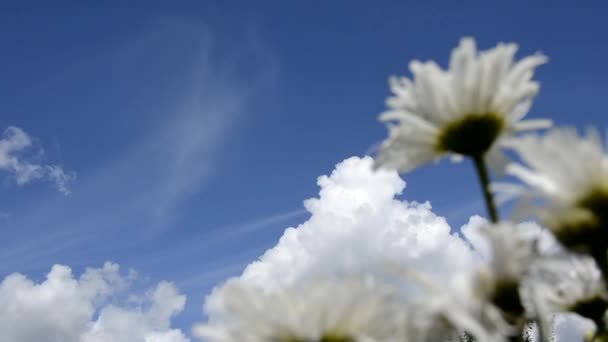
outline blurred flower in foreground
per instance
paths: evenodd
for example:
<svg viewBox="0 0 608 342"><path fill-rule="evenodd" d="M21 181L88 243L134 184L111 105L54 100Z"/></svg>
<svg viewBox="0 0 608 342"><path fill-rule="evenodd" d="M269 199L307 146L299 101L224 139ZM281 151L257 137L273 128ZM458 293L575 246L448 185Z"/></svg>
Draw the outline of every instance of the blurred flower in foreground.
<svg viewBox="0 0 608 342"><path fill-rule="evenodd" d="M240 341L245 342L354 342L403 341L402 329L404 325L402 310L391 288L369 279L351 278L318 280L299 287L279 289L268 293L262 293L257 289L247 288L237 283L229 283L221 289L226 308L226 315L205 325L194 326L193 332L196 336L212 342Z"/></svg>
<svg viewBox="0 0 608 342"><path fill-rule="evenodd" d="M409 66L414 79L392 77L389 82L394 95L387 100L388 110L380 116L380 120L389 123L389 138L382 143L376 165L397 169L402 172L407 172L425 163L449 153L481 158L491 149L494 151L488 155L491 167L499 168L498 161L504 160L497 149L493 149L499 139L514 132L547 127L551 124L549 120L521 120L527 113L539 88L539 84L532 80L534 69L547 61L546 57L540 54L529 56L515 63L514 56L517 50L517 44L499 44L493 49L478 53L473 38L464 38L452 53L448 70L443 70L434 62L412 61Z"/></svg>
<svg viewBox="0 0 608 342"><path fill-rule="evenodd" d="M502 310L504 316L511 324L523 324L524 308L521 302L519 291L520 285L527 272L530 265L538 256L538 240L522 231L518 226L508 223L501 224L483 226L481 232L485 237L490 248L490 259L481 269L478 273L478 288L483 289L490 302Z"/></svg>
<svg viewBox="0 0 608 342"><path fill-rule="evenodd" d="M403 341L414 342L436 342L469 341L471 336L475 341L500 342L506 341L505 337L511 334L513 330L503 318L501 311L493 304L488 296L486 277L476 272L464 272L455 276L451 279L448 287L430 275L408 266L389 263L388 265L393 271L402 276L404 281L413 281L424 290L424 295L418 297L410 298L406 307L406 327L404 331L406 337Z"/></svg>
<svg viewBox="0 0 608 342"><path fill-rule="evenodd" d="M529 168L519 164L510 164L506 172L521 179L526 185L498 183L492 186L503 200L520 198L519 215L534 214L553 231L558 240L571 249L588 252L599 251L605 255L608 233L608 158L598 132L590 128L586 138L579 137L573 128L552 129L543 136L530 135L510 140L508 145L516 151ZM545 204L544 208L538 205Z"/></svg>
<svg viewBox="0 0 608 342"><path fill-rule="evenodd" d="M407 306L407 315L405 333L407 337L404 341L413 342L425 342L429 341L446 342L465 340L470 340L462 336L472 336L474 340L492 342L503 342L510 331L507 323L503 321L500 313L496 307L489 303L484 302L482 298L475 296L467 287L467 292L462 292L465 288L455 289L459 284L452 283L450 289L440 288L431 289L426 296L412 300Z"/></svg>
<svg viewBox="0 0 608 342"><path fill-rule="evenodd" d="M488 247L487 259L477 269L462 273L452 279L449 289L429 276L406 266L391 265L392 269L402 273L404 277L415 281L427 291L428 295L414 300L408 305L407 326L405 331L408 336L407 341L457 341L461 339L462 332L466 332L477 341L505 341L506 337L519 334L526 324L524 307L520 298L520 286L528 271L528 267L539 255L537 238L514 224L506 223L494 225L486 223L478 228Z"/></svg>
<svg viewBox="0 0 608 342"><path fill-rule="evenodd" d="M568 257L540 259L531 266L527 277L522 285L521 293L522 301L530 318L539 319L546 335L551 332L553 316L558 313L565 313L570 312L578 314L593 321L597 324L603 324L603 319L607 306L606 301L607 297L601 273L593 259L586 257L566 256Z"/></svg>

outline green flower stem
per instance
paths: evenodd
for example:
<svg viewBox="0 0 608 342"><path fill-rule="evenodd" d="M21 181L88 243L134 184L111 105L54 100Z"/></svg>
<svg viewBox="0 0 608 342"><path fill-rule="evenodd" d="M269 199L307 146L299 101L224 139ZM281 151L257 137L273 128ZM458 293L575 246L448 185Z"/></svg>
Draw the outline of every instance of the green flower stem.
<svg viewBox="0 0 608 342"><path fill-rule="evenodd" d="M490 191L489 186L490 184L488 172L484 159L484 155L474 155L472 157L480 182L482 188L487 209L490 219L493 223L497 223L499 220L498 211L494 199L493 195Z"/></svg>

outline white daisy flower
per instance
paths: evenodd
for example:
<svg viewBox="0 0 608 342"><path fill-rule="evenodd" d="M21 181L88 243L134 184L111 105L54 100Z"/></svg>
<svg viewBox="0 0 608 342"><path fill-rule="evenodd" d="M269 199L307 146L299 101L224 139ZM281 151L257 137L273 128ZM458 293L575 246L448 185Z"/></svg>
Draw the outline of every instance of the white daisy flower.
<svg viewBox="0 0 608 342"><path fill-rule="evenodd" d="M518 177L525 185L499 183L491 186L502 200L520 197L519 215L533 214L539 217L542 222L552 230L560 242L573 249L588 251L596 248L603 251L605 259L608 218L608 156L598 133L594 128L589 130L586 138L579 137L574 128L561 128L551 130L543 136L529 135L508 141L508 145L516 151L528 167L514 163L507 166L507 173ZM541 201L545 206L537 206ZM593 246L598 243L602 246Z"/></svg>
<svg viewBox="0 0 608 342"><path fill-rule="evenodd" d="M439 342L458 341L464 337L465 332L475 340L491 342L503 342L513 331L509 325L503 318L499 309L492 303L488 299L485 279L477 272L463 272L455 275L450 279L449 284L441 283L428 274L419 271L414 268L387 262L388 267L406 279L416 282L425 291L424 295L410 299L406 308L406 327L403 332L407 335L404 341L413 342Z"/></svg>
<svg viewBox="0 0 608 342"><path fill-rule="evenodd" d="M476 229L485 239L487 250L487 260L469 274L462 274L453 278L448 289L435 282L426 275L411 269L404 269L404 275L419 282L431 294L418 301L413 301L409 308L408 327L405 332L409 334L408 341L457 341L461 332L466 331L479 341L504 341L508 335L519 333L525 321L524 309L519 294L519 288L529 266L538 256L537 239L513 224L503 223L496 225L485 224Z"/></svg>
<svg viewBox="0 0 608 342"><path fill-rule="evenodd" d="M451 288L446 287L438 291L432 291L428 295L411 301L407 307L407 315L404 341L413 342L438 342L457 341L461 340L466 331L474 340L492 342L503 342L510 333L510 327L504 322L498 309L491 304L469 295L459 296L458 291L453 292Z"/></svg>
<svg viewBox="0 0 608 342"><path fill-rule="evenodd" d="M486 239L490 248L490 258L487 265L492 274L492 276L496 282L519 282L526 272L531 262L539 255L538 244L538 236L529 234L516 225L509 223L502 223L498 224L489 224L481 228L481 233Z"/></svg>
<svg viewBox="0 0 608 342"><path fill-rule="evenodd" d="M593 259L586 257L567 256L560 258L553 257L538 260L530 268L528 277L524 280L521 290L522 301L530 318L539 319L546 335L551 331L553 316L558 313L576 313L597 323L601 324L607 308L607 296L602 276Z"/></svg>
<svg viewBox="0 0 608 342"><path fill-rule="evenodd" d="M434 62L412 61L409 66L414 79L392 77L389 82L394 95L387 100L388 110L379 117L381 121L388 122L389 138L382 143L376 165L397 169L402 172L407 172L425 163L450 153L459 156L464 155L479 158L486 155L491 165L499 168L498 162L505 160L495 153L485 154L491 149L495 151L496 142L514 132L547 127L552 123L548 120L523 120L539 90L539 84L531 79L536 68L548 60L542 53L526 57L514 63L514 56L518 48L516 44L499 44L492 50L477 52L474 38L464 38L452 53L448 70L443 70Z"/></svg>
<svg viewBox="0 0 608 342"><path fill-rule="evenodd" d="M481 232L485 237L490 250L489 261L479 269L477 287L485 292L489 301L502 310L505 317L512 323L518 323L523 316L524 310L519 294L519 288L522 280L525 276L531 263L539 256L538 240L518 227L509 223L481 226Z"/></svg>
<svg viewBox="0 0 608 342"><path fill-rule="evenodd" d="M391 288L370 279L346 278L344 279L320 280L300 287L279 289L268 293L262 293L257 289L249 288L236 282L226 284L221 293L226 306L225 315L218 320L197 326L192 330L196 336L212 342L342 342L403 341L402 329L404 325L402 310Z"/></svg>

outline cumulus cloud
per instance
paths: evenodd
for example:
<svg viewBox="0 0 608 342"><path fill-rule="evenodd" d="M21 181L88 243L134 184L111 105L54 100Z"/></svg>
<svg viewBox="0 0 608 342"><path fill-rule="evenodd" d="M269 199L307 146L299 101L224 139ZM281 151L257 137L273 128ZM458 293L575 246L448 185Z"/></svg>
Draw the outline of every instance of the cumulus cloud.
<svg viewBox="0 0 608 342"><path fill-rule="evenodd" d="M473 271L478 263L489 257L488 248L478 229L487 222L479 216L473 216L461 230L464 236L452 231L445 219L433 213L430 204L403 201L396 198L405 189L405 183L396 172L384 170L372 170L373 160L368 157L363 158L353 157L338 164L331 175L318 177L319 197L305 201L305 207L311 215L307 221L296 227L287 227L276 246L268 250L257 260L248 265L241 276L230 279L224 284L216 287L206 299L204 309L211 321L226 319L230 311L225 309L222 295L227 283L235 283L264 292L283 286L292 286L320 276L362 272L389 282L396 280L394 273L387 268L387 261L410 265L428 274L447 287L462 279L457 276ZM559 252L559 247L552 236L534 222L519 224L520 229L529 233L531 238L539 238L539 248L546 253ZM556 326L558 341L565 341L570 336L578 336L588 329L587 322L560 316ZM397 278L405 296L416 290L415 285Z"/></svg>
<svg viewBox="0 0 608 342"><path fill-rule="evenodd" d="M33 146L32 138L24 131L17 127L11 126L5 130L0 141L0 170L9 171L15 178L17 185L23 185L37 179L46 179L54 183L59 191L65 194L69 194L68 184L76 176L72 173L66 173L61 166L41 164L28 159L23 155L24 151ZM38 154L42 155L43 151L39 149Z"/></svg>
<svg viewBox="0 0 608 342"><path fill-rule="evenodd" d="M388 280L392 276L386 265L387 260L401 263L405 260L448 284L452 276L472 269L475 261L468 243L452 232L445 219L432 213L430 204L401 201L395 198L405 189L405 183L396 172L384 170L372 171L373 160L368 157L363 158L353 157L338 164L330 176L322 176L317 179L320 190L319 197L305 201L305 206L311 215L307 221L295 228L287 228L276 246L268 250L259 259L248 266L240 277L230 280L266 290L285 285L289 286L319 276L362 271ZM221 289L217 288L207 299L205 309L211 318L222 315Z"/></svg>
<svg viewBox="0 0 608 342"><path fill-rule="evenodd" d="M189 340L181 331L170 327L172 317L183 310L186 299L185 295L180 295L172 284L163 281L143 295L122 305L114 303L120 294L129 289L135 277L133 272L121 276L118 264L106 263L100 268L88 268L79 278L75 278L68 266L54 265L43 281L36 283L18 272L7 276L0 284L0 342L36 342L40 341L59 342L99 342L103 341L130 342L188 342Z"/></svg>

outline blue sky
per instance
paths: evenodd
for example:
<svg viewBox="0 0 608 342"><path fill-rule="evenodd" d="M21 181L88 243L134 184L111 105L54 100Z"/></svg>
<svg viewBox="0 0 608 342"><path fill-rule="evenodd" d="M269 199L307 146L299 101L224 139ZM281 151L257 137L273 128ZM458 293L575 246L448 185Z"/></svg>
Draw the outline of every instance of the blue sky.
<svg viewBox="0 0 608 342"><path fill-rule="evenodd" d="M148 277L150 282L170 279L189 296L188 307L178 320L185 327L200 317L203 297L216 282L240 272L241 268L274 244L284 228L307 219L301 201L317 195L316 176L330 172L335 164L352 155L362 155L386 136L385 127L376 121L388 92L387 77L391 74L408 74L407 65L411 59L436 59L444 66L451 50L462 36L473 35L484 50L503 40L520 43L520 56L542 50L551 60L536 73L542 88L529 117L551 117L557 124L605 125L604 100L608 75L605 13L608 8L599 2L580 4L542 1L386 2L346 1L323 2L237 1L128 2L106 1L102 4L30 2L26 5L0 5L0 129L16 125L36 138L35 145L45 150L45 160L78 174L69 196L63 196L43 181L17 186L8 174L0 176L0 211L7 214L0 218L0 275L20 271L38 280L54 262L69 265L78 271L109 259ZM404 199L430 202L455 228L483 209L471 165L445 163L429 165L403 177L407 183Z"/></svg>

